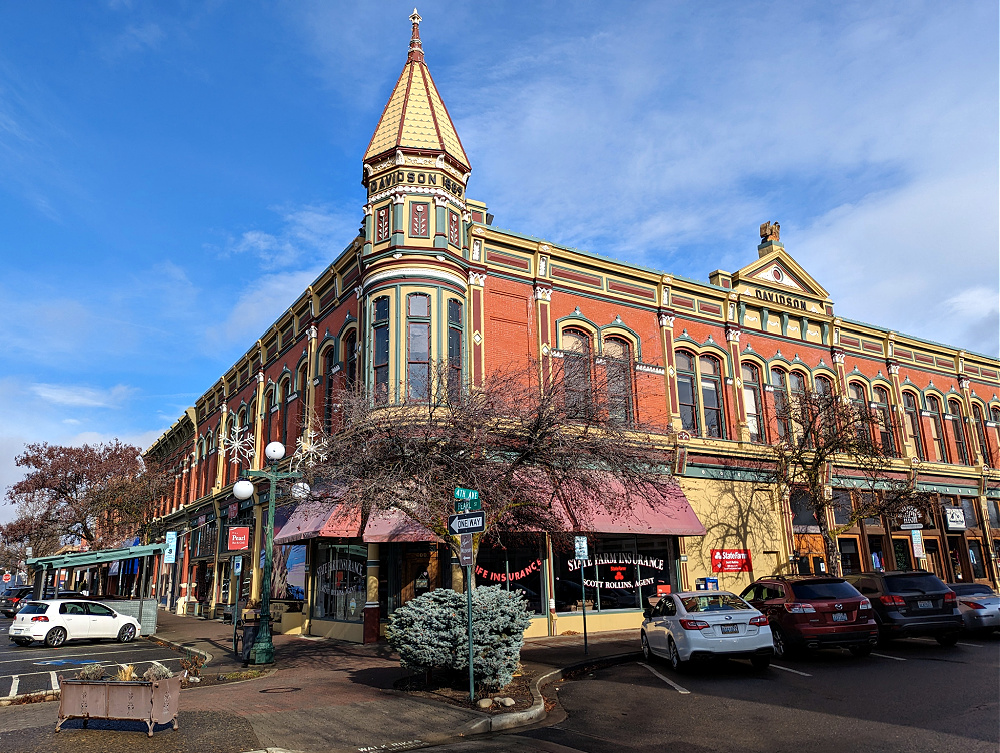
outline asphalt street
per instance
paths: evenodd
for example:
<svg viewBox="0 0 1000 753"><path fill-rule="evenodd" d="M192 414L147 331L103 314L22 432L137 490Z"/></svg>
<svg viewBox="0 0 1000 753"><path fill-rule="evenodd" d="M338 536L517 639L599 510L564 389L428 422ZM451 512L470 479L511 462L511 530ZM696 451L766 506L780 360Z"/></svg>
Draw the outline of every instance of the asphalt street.
<svg viewBox="0 0 1000 753"><path fill-rule="evenodd" d="M632 662L586 673L551 687L564 711L537 728L433 748L442 751L570 752L660 751L674 747L688 751L756 751L774 753L808 750L842 753L846 750L883 751L998 751L1000 707L1000 635L989 638L965 638L957 648L943 648L933 641L907 639L879 647L873 656L858 660L845 651L823 651L795 660L778 661L766 672L755 672L746 662L724 662L676 673L664 662Z"/></svg>
<svg viewBox="0 0 1000 753"><path fill-rule="evenodd" d="M17 646L8 639L8 628L13 620L0 617L0 698L58 688L58 676L74 677L79 669L87 664L99 662L105 665L116 665L107 672L117 671L117 665L133 664L140 675L153 663L160 663L175 673L180 670L179 661L183 656L175 651L141 639L124 645L112 640L87 640L69 641L59 648L49 648L38 642L26 647Z"/></svg>

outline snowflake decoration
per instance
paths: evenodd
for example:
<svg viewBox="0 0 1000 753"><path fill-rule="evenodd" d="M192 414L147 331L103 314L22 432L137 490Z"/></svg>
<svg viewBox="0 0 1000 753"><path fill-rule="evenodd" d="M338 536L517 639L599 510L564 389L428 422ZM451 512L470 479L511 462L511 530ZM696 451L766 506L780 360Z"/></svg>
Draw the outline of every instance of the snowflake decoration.
<svg viewBox="0 0 1000 753"><path fill-rule="evenodd" d="M254 439L253 435L244 427L233 425L231 435L227 442L230 454L230 463L237 464L241 462L247 465L251 465L256 455Z"/></svg>
<svg viewBox="0 0 1000 753"><path fill-rule="evenodd" d="M309 429L304 436L296 439L296 448L291 458L292 470L297 472L324 462L328 456L327 445L326 441L319 438L319 433L313 429Z"/></svg>

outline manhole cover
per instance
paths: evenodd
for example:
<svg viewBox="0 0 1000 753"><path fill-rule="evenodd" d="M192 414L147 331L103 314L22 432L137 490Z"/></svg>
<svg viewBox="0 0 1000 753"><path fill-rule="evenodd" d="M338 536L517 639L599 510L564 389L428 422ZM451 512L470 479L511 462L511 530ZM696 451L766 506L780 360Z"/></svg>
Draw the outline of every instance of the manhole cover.
<svg viewBox="0 0 1000 753"><path fill-rule="evenodd" d="M298 687L274 687L276 688L271 688L260 690L259 693L288 693L297 692L302 689Z"/></svg>

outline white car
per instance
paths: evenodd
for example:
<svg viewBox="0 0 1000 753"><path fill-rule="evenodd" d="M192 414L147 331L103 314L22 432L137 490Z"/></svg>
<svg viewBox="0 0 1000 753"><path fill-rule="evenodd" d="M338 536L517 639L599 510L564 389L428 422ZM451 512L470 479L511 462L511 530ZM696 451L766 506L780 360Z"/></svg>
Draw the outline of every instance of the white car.
<svg viewBox="0 0 1000 753"><path fill-rule="evenodd" d="M133 617L118 613L103 603L81 600L57 600L30 601L19 610L9 630L9 638L18 645L26 646L35 641L43 641L48 647L57 647L69 640L111 638L124 643L132 641L139 633L140 623Z"/></svg>
<svg viewBox="0 0 1000 753"><path fill-rule="evenodd" d="M773 653L773 640L767 617L736 595L725 591L695 591L664 595L654 607L646 611L641 633L641 643L644 656L648 659L654 655L667 657L674 669L680 669L690 660L710 657L731 658L748 658L755 669L765 669L770 663Z"/></svg>

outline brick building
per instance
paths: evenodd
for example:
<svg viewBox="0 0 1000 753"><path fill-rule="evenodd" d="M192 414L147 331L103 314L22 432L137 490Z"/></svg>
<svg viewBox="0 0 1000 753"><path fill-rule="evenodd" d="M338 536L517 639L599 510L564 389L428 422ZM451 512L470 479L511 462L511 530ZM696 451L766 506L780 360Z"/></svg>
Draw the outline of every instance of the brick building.
<svg viewBox="0 0 1000 753"><path fill-rule="evenodd" d="M674 471L700 526L615 524L591 534L594 557L584 574L594 609L591 630L638 625L644 598L664 588L694 588L699 578L718 577L722 588L738 589L756 575L826 569L816 521L775 493L761 496L739 481L739 469L760 459L783 428L774 419L775 401L803 390L829 390L869 404L884 418L872 429L897 458L895 471L945 499L944 513L919 520L866 519L838 535L844 571L925 567L946 579L997 583L1000 551L1000 478L995 469L1000 441L999 361L847 318L837 311L830 295L783 247L777 225L763 224L759 246L747 248L745 267L697 282L495 227L484 203L466 197L471 163L426 65L415 14L408 57L364 155L362 180L367 192L362 231L262 335L145 454L177 468L174 494L162 502L158 526L178 539L176 562L160 564L159 591L162 602L180 611L205 612L260 593L261 510L267 494L239 503L230 491L242 468L259 467L266 442L283 441L291 455L310 417L328 421L340 389L361 383L387 406L420 397L433 363L448 363L472 389L506 361L573 359L584 386L595 369L615 369L618 406L626 419L665 414L674 427ZM391 610L418 593L452 584L450 553L429 532L375 523L360 531L329 516L282 506L278 518L278 575L272 591L282 611L281 630L372 641ZM578 629L579 574L569 553L560 553L541 535L480 551L479 579L517 585L537 614L531 634ZM832 527L859 493L850 468L833 467L829 487L839 506L830 512ZM230 550L229 529L249 529L248 545Z"/></svg>

